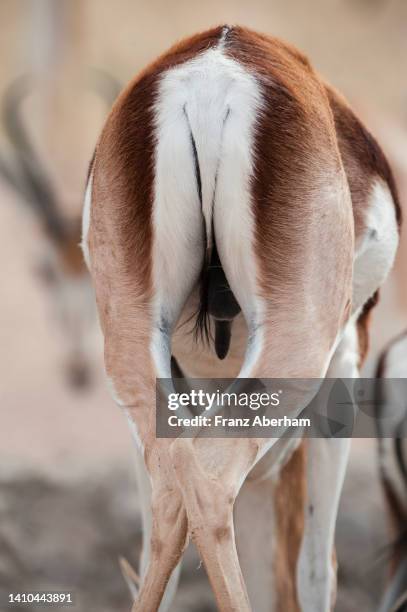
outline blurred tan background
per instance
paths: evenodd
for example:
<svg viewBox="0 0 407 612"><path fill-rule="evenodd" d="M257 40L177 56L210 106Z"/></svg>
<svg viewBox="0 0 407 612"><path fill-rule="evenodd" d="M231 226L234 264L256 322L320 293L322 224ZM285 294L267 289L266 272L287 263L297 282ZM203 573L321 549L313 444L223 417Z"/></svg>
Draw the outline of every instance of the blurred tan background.
<svg viewBox="0 0 407 612"><path fill-rule="evenodd" d="M0 487L0 588L71 587L78 592L78 610L126 610L130 601L117 567L117 555L125 554L135 562L140 538L131 441L126 422L107 394L104 382L100 335L95 322L90 332L91 386L81 391L71 389L64 378L64 339L56 322L53 302L32 271L44 240L37 218L6 183L0 180L0 238L2 298L0 302ZM124 84L142 67L179 38L220 23L243 24L286 39L307 53L321 74L344 93L381 142L395 171L404 207L407 194L407 85L405 74L407 51L407 3L403 0L209 0L205 2L152 0L0 0L0 101L13 79L24 73L32 74L35 86L21 108L25 124L67 215L80 214L88 162L107 111L106 102L89 87L91 68L102 68ZM339 524L338 545L341 564L338 611L374 610L384 578L383 562L377 560L386 540L386 529L377 474L374 441L355 443ZM378 352L389 338L407 326L406 243L404 238L395 269L384 290L373 320L371 356L366 371L372 373ZM202 569L197 570L197 560L191 555L175 610L211 610L211 598ZM0 154L9 159L12 149L2 121L0 125Z"/></svg>

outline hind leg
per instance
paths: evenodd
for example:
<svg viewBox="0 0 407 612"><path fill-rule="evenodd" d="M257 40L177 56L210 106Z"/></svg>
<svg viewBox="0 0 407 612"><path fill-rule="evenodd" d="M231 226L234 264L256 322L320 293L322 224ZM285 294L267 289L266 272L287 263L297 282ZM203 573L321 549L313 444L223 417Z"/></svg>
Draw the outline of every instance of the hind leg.
<svg viewBox="0 0 407 612"><path fill-rule="evenodd" d="M308 502L305 514L305 528L298 568L298 587L301 605L304 612L327 612L333 605L335 586L335 575L332 564L335 524L340 496L350 449L350 439L310 439L308 447ZM366 302L382 284L390 271L398 244L398 233L393 202L387 189L381 183L377 183L372 191L370 205L365 214L363 233L357 236L353 284L353 305L354 313L345 330L341 341L332 359L327 376L333 378L353 379L359 376L359 364L363 356L359 340L357 316ZM367 320L360 319L359 324L367 327ZM367 328L362 330L366 337L368 333Z"/></svg>
<svg viewBox="0 0 407 612"><path fill-rule="evenodd" d="M302 612L327 612L333 607L335 599L335 572L333 564L334 537L337 512L350 450L350 439L311 439L308 446L308 464L307 471L308 499L305 510L305 526L303 538L298 564L297 574L298 594Z"/></svg>
<svg viewBox="0 0 407 612"><path fill-rule="evenodd" d="M234 516L238 552L252 607L257 612L268 612L275 609L275 586L273 551L273 544L276 528L273 507L273 491L274 485L270 479L257 481L246 479L239 493L235 503Z"/></svg>
<svg viewBox="0 0 407 612"><path fill-rule="evenodd" d="M133 159L134 171L130 177L120 155L112 156L107 134L116 127L108 123L98 148L92 176L93 184L87 235L83 240L89 248L87 255L95 287L99 314L105 342L105 367L115 399L127 412L151 482L151 521L150 552L140 593L134 609L142 611L158 609L168 581L179 561L187 541L187 522L182 496L173 472L169 452L170 440L156 439L156 378L171 378L171 335L186 301L196 284L203 264L203 224L189 131L181 112L160 128L160 136L155 144L152 134L137 132ZM154 152L155 165L148 158L146 142L148 138ZM142 115L146 106L141 102L139 110Z"/></svg>
<svg viewBox="0 0 407 612"><path fill-rule="evenodd" d="M170 450L173 468L182 494L187 515L191 537L197 546L205 565L217 602L218 608L223 612L234 610L241 612L251 610L236 550L233 517L233 509L236 497L247 475L264 454L275 444L278 438L268 438L211 439L195 437L193 440L178 439L173 442ZM319 385L318 377L323 371L323 361L311 363L313 369L306 370L310 377L315 381L310 389L304 389L303 383L293 384L287 395L287 405L292 406L292 416L297 415L306 407ZM242 369L246 378L271 378L273 370L261 347L251 367L245 363ZM304 362L300 355L295 360L295 351L290 346L291 364L298 368L298 373L303 372ZM256 343L258 331L252 330L252 342ZM266 333L270 331L264 322L260 333ZM248 349L248 359L252 359L253 349ZM287 345L287 339L282 337L277 339Z"/></svg>
<svg viewBox="0 0 407 612"><path fill-rule="evenodd" d="M300 438L279 440L275 445L255 467L245 481L238 495L235 506L235 521L238 552L253 609L257 612L269 612L284 607L285 612L297 612L295 568L303 530L303 510L305 494L305 465L306 461L304 443Z"/></svg>
<svg viewBox="0 0 407 612"><path fill-rule="evenodd" d="M118 299L114 305L115 317L105 334L105 363L111 389L116 400L127 412L134 435L139 445L151 485L151 525L148 560L139 595L134 607L134 611L158 610L168 582L180 559L187 543L187 520L182 496L173 472L169 450L171 440L157 439L155 435L156 417L156 378L171 378L170 349L170 332L174 323L167 315L165 325L159 308L157 318L148 319L145 304L139 310L128 297L112 292ZM169 599L176 579L167 593L165 605L169 606ZM185 294L190 290L186 287Z"/></svg>
<svg viewBox="0 0 407 612"><path fill-rule="evenodd" d="M239 483L249 468L257 453L256 441L241 441L238 455L235 454L235 440L210 440L212 451L207 444L208 440L176 440L171 449L174 469L181 487L192 539L196 545L205 565L208 576L216 598L219 610L223 612L237 611L247 612L251 610L236 550L233 519L233 506L239 487ZM217 461L217 467L213 467L213 459Z"/></svg>
<svg viewBox="0 0 407 612"><path fill-rule="evenodd" d="M223 612L237 611L245 612L251 609L236 549L233 515L234 504L238 493L247 475L258 461L276 442L278 438L268 439L210 439L197 437L191 440L177 439L173 443L170 450L173 468L182 494L187 515L191 537L198 549L205 565L217 602L218 608ZM303 388L299 388L291 395L296 415L308 404Z"/></svg>
<svg viewBox="0 0 407 612"><path fill-rule="evenodd" d="M336 517L350 449L350 438L310 438L307 442L307 501L305 511L304 533L298 562L297 579L299 600L302 612L327 612L333 604L335 575L332 563ZM327 378L337 378L352 379L358 376L357 366L359 358L357 333L355 324L350 323L328 369ZM321 393L317 401L321 403L322 412L326 398Z"/></svg>
<svg viewBox="0 0 407 612"><path fill-rule="evenodd" d="M165 487L158 488L156 478L152 478L153 483L151 505L151 525L150 534L145 534L148 539L146 543L147 548L144 550L146 567L140 592L133 608L134 612L143 612L149 610L167 611L170 607L175 593L178 577L177 567L187 544L187 519L181 495L168 484L168 479ZM168 459L168 453L160 456L160 461Z"/></svg>
<svg viewBox="0 0 407 612"><path fill-rule="evenodd" d="M188 537L188 524L182 495L174 475L169 452L171 440L155 438L156 395L155 378L163 375L161 370L167 368L166 376L170 378L170 353L167 335L157 329L153 356L149 353L151 341L141 340L137 342L144 354L131 351L115 351L113 360L111 356L110 340L116 348L117 336L107 336L105 355L106 367L116 396L129 415L134 434L140 445L145 466L150 482L150 487L143 502L146 506L144 513L148 542L144 552L143 567L144 573L141 588L133 611L158 610L164 597L163 609L168 608L176 587L176 576L172 577L186 546ZM138 368L133 370L133 359ZM167 583L171 580L170 585L167 590Z"/></svg>
<svg viewBox="0 0 407 612"><path fill-rule="evenodd" d="M144 462L139 480L142 484L143 524L144 529L143 538L142 577L141 587L133 608L134 611L152 611L168 609L175 593L177 579L176 570L188 540L188 529L187 518L181 493L174 475L169 452L170 440L155 439L155 381L144 371L145 379L138 370L133 381L136 394L132 400L127 396L125 386L118 387L121 381L110 366L108 350L106 361L112 387L115 380L115 398L126 397L127 403L119 400L129 414L134 435L141 447L140 460Z"/></svg>
<svg viewBox="0 0 407 612"><path fill-rule="evenodd" d="M142 581L145 577L148 569L152 561L151 557L152 535L153 528L152 499L151 482L142 457L141 453L137 452L136 463L136 467L138 490L140 498L142 525L142 548L139 573ZM181 566L181 560L175 569L172 573L166 588L159 608L159 612L167 612L170 608L176 592L180 574Z"/></svg>

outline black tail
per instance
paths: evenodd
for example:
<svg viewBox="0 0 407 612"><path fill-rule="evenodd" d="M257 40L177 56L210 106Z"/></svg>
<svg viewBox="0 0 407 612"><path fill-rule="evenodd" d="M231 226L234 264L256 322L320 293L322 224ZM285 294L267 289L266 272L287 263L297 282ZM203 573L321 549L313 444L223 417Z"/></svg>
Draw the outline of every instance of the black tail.
<svg viewBox="0 0 407 612"><path fill-rule="evenodd" d="M212 240L212 246L208 238L209 228L205 224L205 219L203 218L205 251L204 261L199 282L200 286L199 304L195 324L195 339L200 339L209 344L212 339L210 316L214 319L215 335L214 343L216 353L219 359L224 359L228 353L231 337L231 328L233 320L241 310L230 287L220 261L216 243L215 229L212 221L210 229ZM202 208L202 179L197 148L190 123L184 107L184 113L189 126L192 152L194 163L196 183L199 198ZM216 175L215 177L215 191L216 189Z"/></svg>
<svg viewBox="0 0 407 612"><path fill-rule="evenodd" d="M233 319L240 313L240 307L230 287L220 260L213 231L214 244L211 253L206 256L200 282L200 300L195 327L196 336L209 343L212 339L211 328L211 316L213 319L215 336L214 341L215 351L219 359L224 359L229 351Z"/></svg>

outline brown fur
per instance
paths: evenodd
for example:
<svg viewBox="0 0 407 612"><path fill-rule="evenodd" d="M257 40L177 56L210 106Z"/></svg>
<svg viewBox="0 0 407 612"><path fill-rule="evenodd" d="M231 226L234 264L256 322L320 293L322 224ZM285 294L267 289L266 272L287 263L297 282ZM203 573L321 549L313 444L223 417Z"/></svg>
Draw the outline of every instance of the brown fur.
<svg viewBox="0 0 407 612"><path fill-rule="evenodd" d="M389 187L395 207L397 222L401 227L402 216L397 187L389 164L381 148L375 139L355 114L346 101L339 93L330 86L325 85L335 122L336 131L342 159L346 172L351 193L357 234L363 229L363 213L366 207L372 183L375 178L380 177Z"/></svg>
<svg viewBox="0 0 407 612"><path fill-rule="evenodd" d="M371 322L371 318L373 309L378 303L380 295L379 289L365 304L357 322L357 326L359 345L359 368L361 368L367 356L369 348L369 330Z"/></svg>
<svg viewBox="0 0 407 612"><path fill-rule="evenodd" d="M256 251L261 265L263 296L272 308L283 300L292 301L292 287L301 287L304 279L316 285L323 281L325 297L329 294L332 304L336 299L337 287L330 286L322 270L317 270L312 256L314 240L321 241L320 224L324 224L324 202L317 202L315 196L320 185L331 179L340 181L343 172L336 142L334 125L327 97L322 83L304 56L285 42L241 28L235 28L229 33L225 51L255 73L265 101L257 123L254 165L256 169L253 181L253 208L256 221ZM329 265L331 258L333 268L339 265L326 249L324 265ZM302 219L309 216L312 205L313 221L305 226ZM304 295L298 291L297 295L299 311ZM347 223L346 216L348 211L343 211L343 225ZM343 271L338 269L336 276L340 277ZM329 241L328 231L323 240Z"/></svg>
<svg viewBox="0 0 407 612"><path fill-rule="evenodd" d="M151 250L153 229L151 224L153 195L153 179L154 151L155 145L153 108L156 100L158 80L163 72L190 59L200 52L211 47L218 41L221 28L216 28L203 34L197 35L180 42L156 60L131 82L119 97L113 108L97 147L94 165L94 171L97 182L93 189L101 189L109 196L105 205L119 204L120 210L112 211L116 232L122 253L122 265L131 274L132 267L137 267L137 282L140 299L148 298L151 290ZM124 202L130 202L131 206L120 206Z"/></svg>
<svg viewBox="0 0 407 612"><path fill-rule="evenodd" d="M402 220L401 208L396 184L389 164L381 148L375 139L352 110L343 96L330 86L325 83L325 87L334 119L337 139L351 194L355 226L355 236L357 237L362 234L365 228L365 215L369 202L369 198L374 181L380 178L388 185L394 203L397 222L400 229ZM359 368L364 364L369 348L369 328L371 320L372 311L379 301L380 293L378 289L373 296L367 301L357 322L360 353Z"/></svg>
<svg viewBox="0 0 407 612"><path fill-rule="evenodd" d="M341 157L346 173L351 194L355 225L355 234L357 238L363 232L365 225L365 212L369 203L369 197L373 182L379 177L388 185L394 203L397 221L400 229L402 220L401 208L396 184L389 164L381 148L375 139L355 114L341 94L329 85L325 86L334 118L336 131ZM357 323L359 339L360 355L359 368L364 364L369 348L369 328L371 320L372 311L379 301L380 294L379 289L365 304Z"/></svg>

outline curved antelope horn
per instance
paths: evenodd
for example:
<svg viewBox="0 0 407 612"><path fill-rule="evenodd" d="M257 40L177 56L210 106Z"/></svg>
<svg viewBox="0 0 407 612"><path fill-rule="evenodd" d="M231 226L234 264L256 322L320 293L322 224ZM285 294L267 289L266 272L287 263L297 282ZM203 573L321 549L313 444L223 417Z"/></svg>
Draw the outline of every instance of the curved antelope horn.
<svg viewBox="0 0 407 612"><path fill-rule="evenodd" d="M16 189L25 200L36 212L41 219L47 232L54 240L59 241L63 239L66 233L66 229L64 221L58 210L57 199L47 174L32 146L30 139L21 117L20 110L22 101L31 90L31 84L28 76L24 75L12 82L4 96L1 109L6 132L10 141L13 146L17 165L16 171L12 170L8 164L0 161L0 171L9 184Z"/></svg>
<svg viewBox="0 0 407 612"><path fill-rule="evenodd" d="M12 186L22 197L26 198L27 195L21 182L21 179L18 175L15 168L13 168L12 163L1 157L0 158L0 174L10 186Z"/></svg>
<svg viewBox="0 0 407 612"><path fill-rule="evenodd" d="M110 73L100 68L93 68L90 70L91 84L92 88L106 103L110 109L122 89L122 84Z"/></svg>

